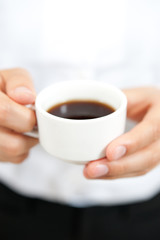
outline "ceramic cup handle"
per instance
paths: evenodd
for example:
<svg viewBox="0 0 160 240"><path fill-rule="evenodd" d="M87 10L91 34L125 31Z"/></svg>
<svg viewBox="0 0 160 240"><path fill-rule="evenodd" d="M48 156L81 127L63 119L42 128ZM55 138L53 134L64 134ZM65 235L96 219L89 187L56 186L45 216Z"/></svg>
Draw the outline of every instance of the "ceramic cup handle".
<svg viewBox="0 0 160 240"><path fill-rule="evenodd" d="M38 138L39 138L38 128L35 126L31 132L27 132L23 134L31 137Z"/></svg>
<svg viewBox="0 0 160 240"><path fill-rule="evenodd" d="M24 133L24 135L31 136L29 137L39 138L39 136L38 127L36 126L34 126L33 130L29 132ZM27 107L35 111L35 105L27 105Z"/></svg>

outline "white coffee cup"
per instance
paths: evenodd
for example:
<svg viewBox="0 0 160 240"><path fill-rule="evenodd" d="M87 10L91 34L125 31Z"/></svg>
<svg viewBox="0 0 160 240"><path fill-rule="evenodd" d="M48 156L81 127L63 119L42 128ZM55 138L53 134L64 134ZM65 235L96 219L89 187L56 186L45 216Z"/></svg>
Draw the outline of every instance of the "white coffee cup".
<svg viewBox="0 0 160 240"><path fill-rule="evenodd" d="M35 106L37 118L40 144L50 154L57 158L70 162L78 163L82 164L105 157L106 146L114 139L123 133L125 128L126 116L127 101L126 97L122 91L114 86L102 82L87 80L76 80L74 81L67 81L56 83L42 90L37 96ZM115 109L116 111L106 116L93 119L83 120L77 120L67 119L55 116L47 112L48 109L55 105L70 100L95 100L103 103L107 103Z"/></svg>

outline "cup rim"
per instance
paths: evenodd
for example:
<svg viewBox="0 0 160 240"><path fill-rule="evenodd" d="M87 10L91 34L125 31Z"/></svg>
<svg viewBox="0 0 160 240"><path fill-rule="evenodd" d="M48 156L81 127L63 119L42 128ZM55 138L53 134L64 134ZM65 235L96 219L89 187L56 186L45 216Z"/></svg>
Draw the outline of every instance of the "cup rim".
<svg viewBox="0 0 160 240"><path fill-rule="evenodd" d="M122 111L127 108L127 99L126 95L122 92L123 91L114 85L110 84L109 84L105 82L92 80L65 80L67 81L62 81L54 83L53 84L46 87L40 91L36 98L35 105L36 113L37 111L40 113L46 118L49 119L56 120L59 122L63 122L75 124L82 124L87 123L99 121L98 122L105 120L106 118L109 119L115 117ZM120 107L113 112L108 115L92 119L82 119L84 120L78 119L68 119L56 116L49 113L45 110L42 107L39 102L42 95L51 88L56 86L59 85L59 86L65 84L76 84L74 83L85 84L91 84L104 85L116 91L117 91L118 94L121 95L121 102L122 100Z"/></svg>

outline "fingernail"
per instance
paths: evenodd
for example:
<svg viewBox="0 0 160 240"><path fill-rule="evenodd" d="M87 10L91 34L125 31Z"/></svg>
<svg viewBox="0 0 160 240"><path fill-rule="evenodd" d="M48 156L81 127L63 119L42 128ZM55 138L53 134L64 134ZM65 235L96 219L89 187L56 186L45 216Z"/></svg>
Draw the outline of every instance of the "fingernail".
<svg viewBox="0 0 160 240"><path fill-rule="evenodd" d="M14 93L19 94L23 94L21 93L31 95L33 96L34 95L32 91L29 89L25 87L21 86L22 87L18 87L14 89Z"/></svg>
<svg viewBox="0 0 160 240"><path fill-rule="evenodd" d="M108 172L108 167L107 166L103 164L100 164L95 167L93 173L92 171L92 176L90 177L96 178L101 177L107 174Z"/></svg>
<svg viewBox="0 0 160 240"><path fill-rule="evenodd" d="M31 103L35 101L36 95L28 88L22 86L20 87L15 88L12 92L12 97L13 95L15 99L15 96L17 100L18 99L26 103L27 102Z"/></svg>
<svg viewBox="0 0 160 240"><path fill-rule="evenodd" d="M114 151L113 156L113 160L117 160L124 156L126 153L126 147L124 146L120 146L116 147L116 149Z"/></svg>

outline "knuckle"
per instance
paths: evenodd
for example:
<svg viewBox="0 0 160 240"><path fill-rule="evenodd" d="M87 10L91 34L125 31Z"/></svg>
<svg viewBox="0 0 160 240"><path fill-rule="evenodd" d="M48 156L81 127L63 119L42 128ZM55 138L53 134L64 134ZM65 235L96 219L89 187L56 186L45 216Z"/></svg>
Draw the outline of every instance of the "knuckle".
<svg viewBox="0 0 160 240"><path fill-rule="evenodd" d="M147 169L153 168L156 164L156 159L153 155L148 161L147 164L146 168L147 166Z"/></svg>
<svg viewBox="0 0 160 240"><path fill-rule="evenodd" d="M159 160L159 153L158 155L159 151L158 149L153 150L155 149L152 149L149 151L150 157L148 165L148 168L153 168L158 164Z"/></svg>
<svg viewBox="0 0 160 240"><path fill-rule="evenodd" d="M5 85L3 77L1 71L0 74L0 88L3 92L5 89Z"/></svg>
<svg viewBox="0 0 160 240"><path fill-rule="evenodd" d="M128 173L129 167L127 163L122 163L120 164L119 165L119 170L118 168L119 175L126 174Z"/></svg>
<svg viewBox="0 0 160 240"><path fill-rule="evenodd" d="M128 165L123 163L122 163L120 164L119 165L119 166L117 170L118 175L122 175L128 173Z"/></svg>
<svg viewBox="0 0 160 240"><path fill-rule="evenodd" d="M160 125L159 121L156 120L158 119L154 119L150 120L147 120L146 125L147 123L146 128L146 129L150 130L151 134L151 136L153 140L154 141L158 139L159 139L160 135Z"/></svg>
<svg viewBox="0 0 160 240"><path fill-rule="evenodd" d="M26 69L22 68L15 68L11 70L13 71L11 72L14 72L14 76L16 77L19 76L23 78L23 81L30 82L32 82L32 79L30 74Z"/></svg>
<svg viewBox="0 0 160 240"><path fill-rule="evenodd" d="M18 164L22 163L28 156L28 153L27 153L23 155L18 157L13 160L13 163Z"/></svg>
<svg viewBox="0 0 160 240"><path fill-rule="evenodd" d="M122 175L128 172L128 168L127 164L117 162L113 162L115 163L110 164L109 169L109 174L107 174L111 177L117 177Z"/></svg>
<svg viewBox="0 0 160 240"><path fill-rule="evenodd" d="M17 158L14 162L15 164L19 164L23 162L24 160L25 159L18 157L20 158Z"/></svg>
<svg viewBox="0 0 160 240"><path fill-rule="evenodd" d="M102 179L115 180L119 178L120 177L116 177L114 176L115 177L109 176L111 177L106 176L108 177L103 177Z"/></svg>
<svg viewBox="0 0 160 240"><path fill-rule="evenodd" d="M29 75L29 72L24 68L20 68L22 67L18 68L14 68L10 70L13 72L13 70L15 74L18 75L18 74Z"/></svg>
<svg viewBox="0 0 160 240"><path fill-rule="evenodd" d="M158 121L158 125L157 123L156 125L155 133L156 139L159 139L160 135L160 123Z"/></svg>
<svg viewBox="0 0 160 240"><path fill-rule="evenodd" d="M8 146L6 147L6 151L9 156L16 156L20 155L22 147L24 147L21 145L23 145L21 140L19 138L15 138L14 140L10 142Z"/></svg>
<svg viewBox="0 0 160 240"><path fill-rule="evenodd" d="M6 121L8 120L10 111L10 107L8 103L8 106L5 102L1 102L0 107L0 123L3 125L5 125Z"/></svg>
<svg viewBox="0 0 160 240"><path fill-rule="evenodd" d="M34 111L30 110L28 114L27 113L26 121L27 123L25 127L25 131L27 132L28 131L32 131L35 125L36 121L36 119Z"/></svg>
<svg viewBox="0 0 160 240"><path fill-rule="evenodd" d="M147 174L150 170L148 169L143 171L142 171L136 174L136 176L143 176Z"/></svg>
<svg viewBox="0 0 160 240"><path fill-rule="evenodd" d="M146 168L150 168L155 166L159 163L160 153L159 148L160 150L159 146L160 148L160 141L156 141L150 145L146 150L145 148L145 154L147 159L148 159Z"/></svg>
<svg viewBox="0 0 160 240"><path fill-rule="evenodd" d="M153 139L156 140L159 138L160 134L160 124L153 122L151 124L152 127Z"/></svg>

